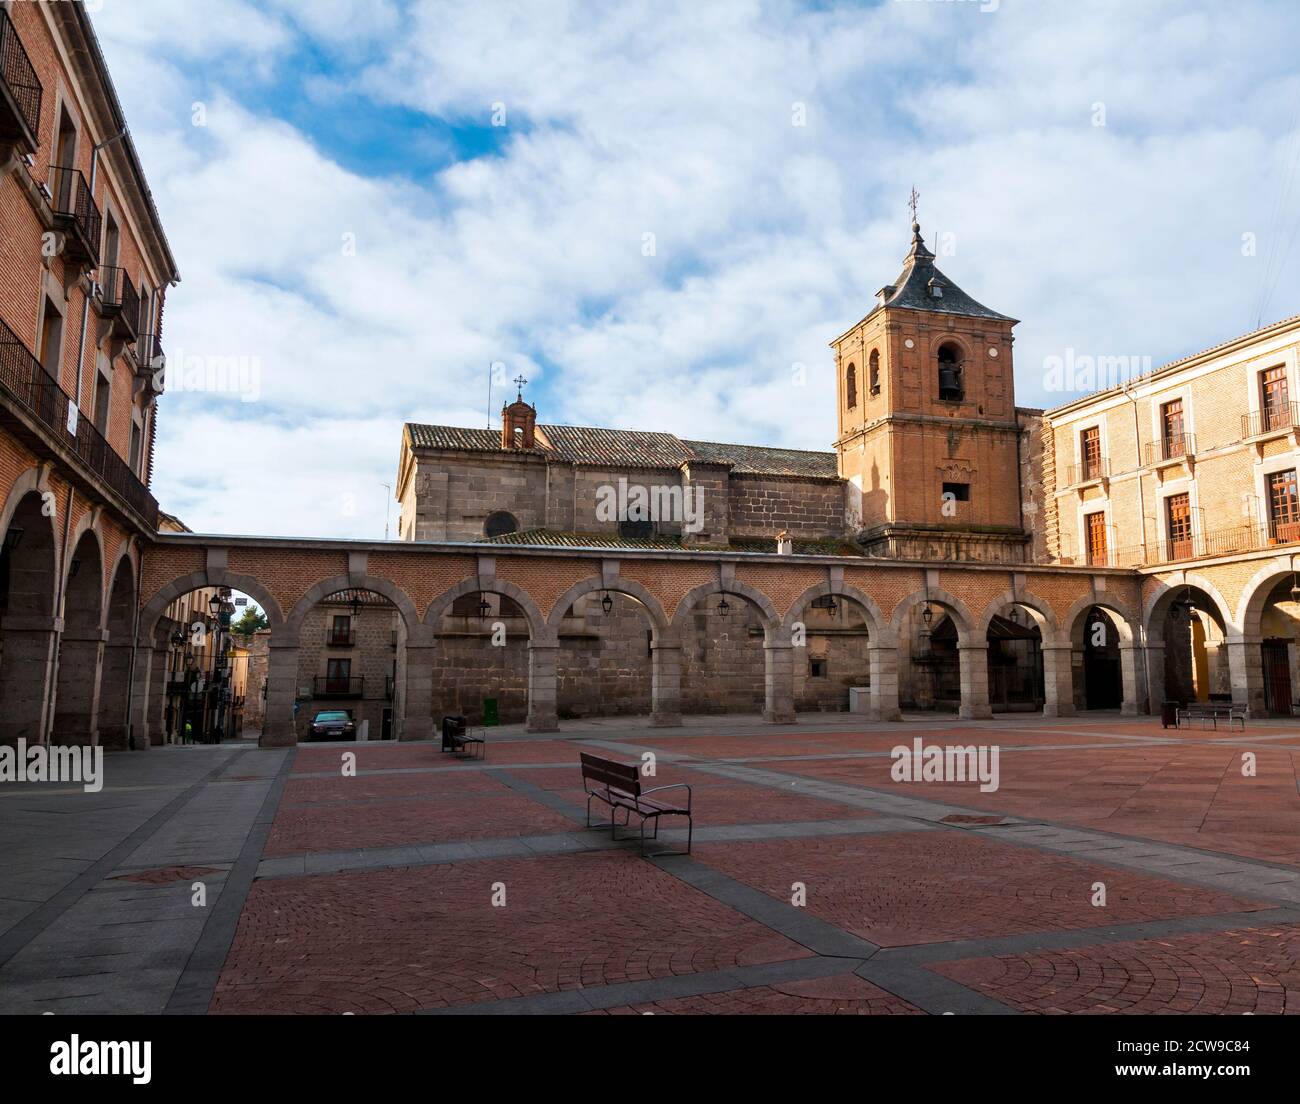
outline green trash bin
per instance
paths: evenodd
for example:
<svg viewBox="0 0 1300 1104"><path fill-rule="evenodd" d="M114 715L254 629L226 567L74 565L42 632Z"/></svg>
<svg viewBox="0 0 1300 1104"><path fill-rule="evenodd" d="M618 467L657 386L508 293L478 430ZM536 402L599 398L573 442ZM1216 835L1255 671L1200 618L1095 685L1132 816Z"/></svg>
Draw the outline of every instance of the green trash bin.
<svg viewBox="0 0 1300 1104"><path fill-rule="evenodd" d="M483 725L486 727L499 725L498 710L498 699L494 698L485 698L483 704Z"/></svg>

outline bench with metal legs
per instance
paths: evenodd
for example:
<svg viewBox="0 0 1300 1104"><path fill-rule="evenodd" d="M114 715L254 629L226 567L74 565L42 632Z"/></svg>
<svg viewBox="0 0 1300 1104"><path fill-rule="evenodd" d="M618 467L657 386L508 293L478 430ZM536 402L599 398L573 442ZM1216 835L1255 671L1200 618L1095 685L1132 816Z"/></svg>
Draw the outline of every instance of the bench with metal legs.
<svg viewBox="0 0 1300 1104"><path fill-rule="evenodd" d="M587 799L587 828L604 828L603 824L593 825L591 821L591 803L594 798L609 806L611 839L618 840L618 810L624 810L622 827L627 827L633 814L638 815L640 854L645 855L646 821L653 821L653 832L649 839L656 842L658 836L659 818L663 816L679 816L687 818L688 837L685 851L665 850L651 853L651 857L690 854L693 838L692 791L690 784L680 783L645 789L641 787L639 767L582 752L582 773ZM687 792L684 804L666 801L649 795L683 789Z"/></svg>

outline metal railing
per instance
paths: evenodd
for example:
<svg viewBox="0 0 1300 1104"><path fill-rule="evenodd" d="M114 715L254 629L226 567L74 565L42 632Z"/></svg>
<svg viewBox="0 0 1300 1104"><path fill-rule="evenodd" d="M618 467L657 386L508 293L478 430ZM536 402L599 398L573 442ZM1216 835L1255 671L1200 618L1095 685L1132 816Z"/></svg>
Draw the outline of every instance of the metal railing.
<svg viewBox="0 0 1300 1104"><path fill-rule="evenodd" d="M1133 546L1117 549L1108 557L1108 566L1135 567L1176 562L1189 559L1218 557L1268 549L1280 545L1300 542L1300 521L1277 521L1265 524L1251 523L1200 533L1178 539L1163 539L1151 542L1145 547Z"/></svg>
<svg viewBox="0 0 1300 1104"><path fill-rule="evenodd" d="M125 269L117 266L100 265L98 269L101 304L114 312L115 321L120 322L125 336L134 341L139 333L141 304L139 296Z"/></svg>
<svg viewBox="0 0 1300 1104"><path fill-rule="evenodd" d="M1276 431L1285 430L1300 424L1300 404L1289 402L1241 415L1241 433L1243 438L1249 438Z"/></svg>
<svg viewBox="0 0 1300 1104"><path fill-rule="evenodd" d="M8 15L4 10L0 10L0 78L13 101L34 145L39 145L39 125L43 88L29 57Z"/></svg>
<svg viewBox="0 0 1300 1104"><path fill-rule="evenodd" d="M336 631L331 629L328 634L327 642L330 647L351 647L355 645L356 639L355 630Z"/></svg>
<svg viewBox="0 0 1300 1104"><path fill-rule="evenodd" d="M314 677L314 694L315 698L336 697L363 697L365 677L337 677L328 675Z"/></svg>
<svg viewBox="0 0 1300 1104"><path fill-rule="evenodd" d="M159 336L151 333L140 333L136 341L136 355L138 363L143 367L154 369L164 366L165 358Z"/></svg>
<svg viewBox="0 0 1300 1104"><path fill-rule="evenodd" d="M1095 459L1072 465L1067 468L1067 486L1072 486L1096 480L1109 478L1110 472L1109 459L1105 457L1100 457Z"/></svg>
<svg viewBox="0 0 1300 1104"><path fill-rule="evenodd" d="M1146 447L1146 464L1153 464L1192 457L1196 452L1194 435L1190 433L1168 434L1158 440L1147 442Z"/></svg>
<svg viewBox="0 0 1300 1104"><path fill-rule="evenodd" d="M61 446L74 452L83 465L101 482L121 497L144 521L150 530L157 529L158 505L148 488L131 469L130 465L114 450L89 418L78 413L71 429L69 425L69 409L76 405L6 324L0 321L0 389L41 422Z"/></svg>
<svg viewBox="0 0 1300 1104"><path fill-rule="evenodd" d="M78 169L51 165L48 186L51 196L51 206L57 219L67 228L74 232L70 235L73 252L93 262L98 262L102 218L85 177Z"/></svg>

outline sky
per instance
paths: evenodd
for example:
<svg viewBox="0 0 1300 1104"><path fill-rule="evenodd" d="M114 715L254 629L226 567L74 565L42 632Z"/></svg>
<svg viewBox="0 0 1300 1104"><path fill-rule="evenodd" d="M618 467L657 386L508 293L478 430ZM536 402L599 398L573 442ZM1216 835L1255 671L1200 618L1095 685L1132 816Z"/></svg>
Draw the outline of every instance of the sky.
<svg viewBox="0 0 1300 1104"><path fill-rule="evenodd" d="M1120 356L1140 372L1300 312L1300 11L1291 0L1227 3L1190 0L882 0L876 3L611 3L396 0L87 0L183 279L166 300L167 392L160 401L153 489L162 506L198 532L377 539L397 532L396 472L404 421L493 428L519 374L542 422L666 431L690 438L829 450L836 429L832 340L870 311L876 290L896 277L910 242L909 190L940 269L978 301L1014 318L1017 402L1047 408L1077 397L1061 361Z"/></svg>

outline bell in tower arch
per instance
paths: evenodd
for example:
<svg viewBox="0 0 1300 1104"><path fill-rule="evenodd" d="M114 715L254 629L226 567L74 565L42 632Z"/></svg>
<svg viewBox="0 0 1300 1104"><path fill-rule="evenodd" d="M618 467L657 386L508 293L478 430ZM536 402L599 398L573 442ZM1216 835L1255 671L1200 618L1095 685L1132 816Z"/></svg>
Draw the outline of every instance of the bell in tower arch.
<svg viewBox="0 0 1300 1104"><path fill-rule="evenodd" d="M945 344L940 349L938 355L938 371L939 399L947 401L963 401L964 393L963 370L959 350L951 344Z"/></svg>

